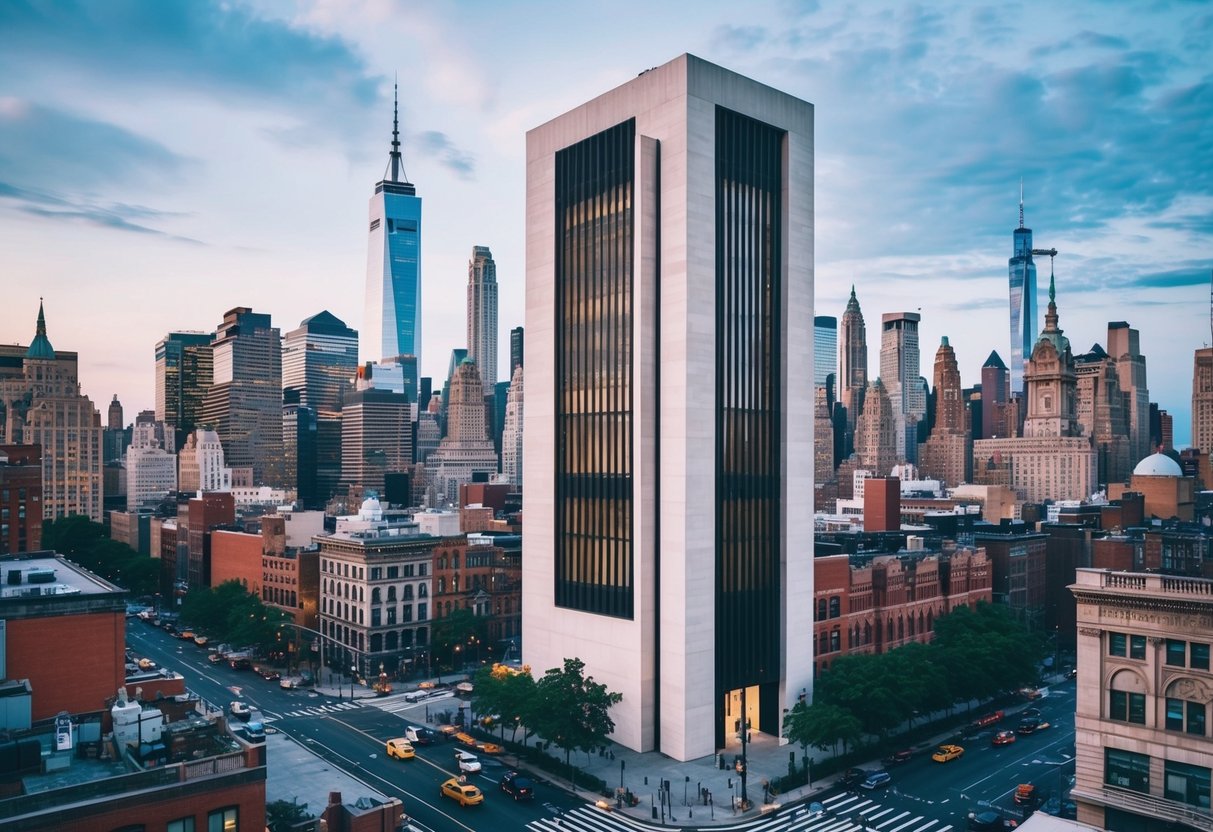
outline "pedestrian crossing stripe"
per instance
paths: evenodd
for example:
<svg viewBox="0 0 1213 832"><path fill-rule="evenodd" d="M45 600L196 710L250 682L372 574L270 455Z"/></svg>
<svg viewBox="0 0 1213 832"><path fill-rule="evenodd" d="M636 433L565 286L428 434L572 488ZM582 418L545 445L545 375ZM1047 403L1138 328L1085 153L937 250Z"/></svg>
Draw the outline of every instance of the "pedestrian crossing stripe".
<svg viewBox="0 0 1213 832"><path fill-rule="evenodd" d="M362 708L363 706L358 703L337 703L337 704L314 706L285 712L284 716L290 717L311 716L316 716Z"/></svg>

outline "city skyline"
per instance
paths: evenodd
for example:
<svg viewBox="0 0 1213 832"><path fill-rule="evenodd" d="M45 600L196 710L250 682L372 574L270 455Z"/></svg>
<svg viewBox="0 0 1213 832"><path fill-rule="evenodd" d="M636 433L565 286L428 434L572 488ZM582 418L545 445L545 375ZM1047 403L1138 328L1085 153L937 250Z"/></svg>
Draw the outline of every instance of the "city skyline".
<svg viewBox="0 0 1213 832"><path fill-rule="evenodd" d="M1039 247L1057 247L1056 271L1076 351L1102 341L1109 321L1125 320L1140 331L1152 398L1174 416L1176 446L1189 442L1192 352L1206 343L1211 154L1204 132L1202 52L1213 16L1187 6L1140 11L1085 3L1060 10L1030 3L1022 16L994 9L908 9L882 4L849 11L839 4L767 5L741 12L719 3L645 10L652 24L637 32L615 11L545 7L541 26L506 8L401 9L374 3L337 7L320 3L116 9L84 5L62 15L43 7L0 10L0 71L13 80L0 103L0 249L17 284L0 316L0 341L27 343L41 295L62 348L80 352L82 389L96 403L118 396L129 414L153 407L154 346L168 331L209 330L226 309L244 305L270 314L284 332L325 308L362 331L366 193L382 175L394 74L400 78L402 150L411 180L425 183L423 375L439 378L465 318L463 279L470 245L490 246L500 269L498 379L507 331L522 323L524 133L544 119L686 50L817 104L816 314L841 317L853 282L867 317L921 307L924 350L949 337L967 387L992 349L1008 360L1006 265L1024 179L1026 221ZM604 57L588 63L560 31L594 31ZM507 37L474 47L454 35L473 18ZM189 304L130 304L153 289L192 298ZM107 321L105 350L89 339L100 319Z"/></svg>

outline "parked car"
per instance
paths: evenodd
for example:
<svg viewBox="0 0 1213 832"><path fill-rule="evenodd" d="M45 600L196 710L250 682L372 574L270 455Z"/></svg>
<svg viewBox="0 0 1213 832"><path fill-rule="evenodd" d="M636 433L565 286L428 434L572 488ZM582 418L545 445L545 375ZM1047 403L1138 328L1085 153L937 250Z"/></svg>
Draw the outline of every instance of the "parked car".
<svg viewBox="0 0 1213 832"><path fill-rule="evenodd" d="M964 754L964 748L960 746L951 744L946 744L938 747L937 751L932 756L932 760L936 762L943 763L949 762L960 757Z"/></svg>
<svg viewBox="0 0 1213 832"><path fill-rule="evenodd" d="M252 663L250 659L246 658L233 658L229 660L229 666L234 670L252 670Z"/></svg>
<svg viewBox="0 0 1213 832"><path fill-rule="evenodd" d="M534 783L526 776L516 771L509 771L500 782L501 791L512 796L514 800L530 799L534 798Z"/></svg>
<svg viewBox="0 0 1213 832"><path fill-rule="evenodd" d="M280 673L270 668L258 668L256 672L264 679L268 681L276 681L281 678Z"/></svg>
<svg viewBox="0 0 1213 832"><path fill-rule="evenodd" d="M996 733L992 741L992 745L996 746L1000 746L1012 744L1017 740L1017 736L1014 731L1004 730Z"/></svg>
<svg viewBox="0 0 1213 832"><path fill-rule="evenodd" d="M389 739L386 743L386 752L388 757L402 760L411 759L416 756L413 746L404 738Z"/></svg>
<svg viewBox="0 0 1213 832"><path fill-rule="evenodd" d="M1004 713L1001 709L984 715L975 719L971 722L970 727L974 729L981 729L1001 722L1004 717Z"/></svg>
<svg viewBox="0 0 1213 832"><path fill-rule="evenodd" d="M504 747L498 744L490 742L477 742L475 747L481 752L485 754L495 755L504 753Z"/></svg>
<svg viewBox="0 0 1213 832"><path fill-rule="evenodd" d="M232 701L229 706L229 713L234 717L241 720L249 721L252 711L249 705L241 701Z"/></svg>
<svg viewBox="0 0 1213 832"><path fill-rule="evenodd" d="M208 655L208 661L213 664L218 664L224 662L224 657L220 653L214 652Z"/></svg>
<svg viewBox="0 0 1213 832"><path fill-rule="evenodd" d="M894 765L909 762L913 756L913 749L904 749L895 752L887 757L882 761L887 765Z"/></svg>
<svg viewBox="0 0 1213 832"><path fill-rule="evenodd" d="M199 635L194 637L194 643L198 646L206 646L209 642L209 638L203 635Z"/></svg>
<svg viewBox="0 0 1213 832"><path fill-rule="evenodd" d="M870 773L859 785L863 789L870 790L890 786L892 778L888 771L878 770Z"/></svg>
<svg viewBox="0 0 1213 832"><path fill-rule="evenodd" d="M477 773L481 771L481 764L478 758L474 755L468 752L461 750L456 750L454 753L455 760L460 771L464 773Z"/></svg>
<svg viewBox="0 0 1213 832"><path fill-rule="evenodd" d="M454 800L462 806L480 805L484 800L484 796L476 786L462 783L454 777L445 781L441 787L441 795Z"/></svg>

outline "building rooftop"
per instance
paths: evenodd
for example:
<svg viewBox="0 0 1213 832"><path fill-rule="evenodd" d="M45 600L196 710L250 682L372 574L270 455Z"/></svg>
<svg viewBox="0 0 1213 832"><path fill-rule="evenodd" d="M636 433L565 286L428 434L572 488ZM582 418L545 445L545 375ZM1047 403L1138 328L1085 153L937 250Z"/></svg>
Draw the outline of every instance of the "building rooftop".
<svg viewBox="0 0 1213 832"><path fill-rule="evenodd" d="M19 598L26 599L35 597L80 595L97 596L127 594L125 590L99 577L53 552L45 551L19 555L0 556L0 601Z"/></svg>
<svg viewBox="0 0 1213 832"><path fill-rule="evenodd" d="M1180 465L1168 455L1161 453L1155 453L1140 461L1133 470L1133 476L1154 476L1183 477L1184 473Z"/></svg>

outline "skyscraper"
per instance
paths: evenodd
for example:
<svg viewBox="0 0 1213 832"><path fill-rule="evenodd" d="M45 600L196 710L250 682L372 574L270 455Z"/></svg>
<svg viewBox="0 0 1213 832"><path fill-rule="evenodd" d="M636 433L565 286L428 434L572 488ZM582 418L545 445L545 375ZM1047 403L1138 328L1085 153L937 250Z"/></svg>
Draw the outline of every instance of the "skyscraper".
<svg viewBox="0 0 1213 832"><path fill-rule="evenodd" d="M498 313L498 301L495 263L488 247L474 246L468 268L467 305L467 339L468 355L476 364L481 376L485 396L492 395L497 379Z"/></svg>
<svg viewBox="0 0 1213 832"><path fill-rule="evenodd" d="M283 418L291 423L284 425L284 439L295 452L295 480L292 484L301 491L300 499L321 502L328 500L338 488L342 470L341 421L344 399L358 371L358 333L328 311L323 311L302 321L298 328L287 333L283 340L283 387L285 392L296 391L298 398L294 407L310 411L301 414L289 404Z"/></svg>
<svg viewBox="0 0 1213 832"><path fill-rule="evenodd" d="M510 330L510 368L511 380L515 370L523 364L524 338L524 328L520 326Z"/></svg>
<svg viewBox="0 0 1213 832"><path fill-rule="evenodd" d="M103 490L102 472L103 430L99 413L89 398L80 393L77 353L54 349L49 340L43 307L40 302L35 336L28 347L0 345L0 400L5 412L3 444L41 445L43 518L51 520L74 514L86 515L95 522L102 522Z"/></svg>
<svg viewBox="0 0 1213 832"><path fill-rule="evenodd" d="M838 344L838 319L832 316L814 316L814 386L825 387L828 375L837 373Z"/></svg>
<svg viewBox="0 0 1213 832"><path fill-rule="evenodd" d="M882 340L880 358L880 378L888 394L893 414L897 457L912 462L917 462L917 424L926 414L926 400L920 380L920 364L918 327L922 315L912 312L882 314ZM889 472L881 472L882 477Z"/></svg>
<svg viewBox="0 0 1213 832"><path fill-rule="evenodd" d="M992 351L983 365L981 372L981 388L982 430L979 438L1007 437L1012 435L1010 412L1008 405L1009 377L1008 369L996 350Z"/></svg>
<svg viewBox="0 0 1213 832"><path fill-rule="evenodd" d="M1013 255L1009 260L1011 357L1010 366L1010 387L1012 395L1021 396L1024 391L1023 374L1026 361L1031 354L1038 333L1037 314L1037 287L1036 268L1032 258L1032 231L1024 226L1024 203L1021 183L1019 210L1019 226L1013 233Z"/></svg>
<svg viewBox="0 0 1213 832"><path fill-rule="evenodd" d="M470 358L463 358L448 384L447 431L438 448L428 456L426 465L436 486L439 498L454 503L458 500L458 485L473 481L475 474L490 476L497 472L497 454L489 435L483 391L476 365Z"/></svg>
<svg viewBox="0 0 1213 832"><path fill-rule="evenodd" d="M373 491L381 496L384 492L387 474L408 471L413 457L412 442L412 406L407 396L382 389L365 387L348 395L343 409L341 446L342 452L342 481L345 485Z"/></svg>
<svg viewBox="0 0 1213 832"><path fill-rule="evenodd" d="M116 431L123 430L124 426L123 419L123 409L121 404L118 399L117 394L114 394L113 399L110 404L108 409L107 430Z"/></svg>
<svg viewBox="0 0 1213 832"><path fill-rule="evenodd" d="M1201 348L1194 351L1191 408L1191 445L1206 454L1213 454L1213 348Z"/></svg>
<svg viewBox="0 0 1213 832"><path fill-rule="evenodd" d="M203 401L213 380L213 361L211 349L214 333L191 332L170 332L155 346L155 418L173 427L176 434L174 444L178 447L184 444L185 437L199 425Z"/></svg>
<svg viewBox="0 0 1213 832"><path fill-rule="evenodd" d="M164 448L156 433L156 423L135 423L133 431L132 443L126 454L127 485L126 510L132 512L152 507L168 494L177 490L177 457ZM172 431L169 427L167 439L172 437Z"/></svg>
<svg viewBox="0 0 1213 832"><path fill-rule="evenodd" d="M881 477L888 476L898 459L895 436L897 424L889 397L881 379L877 378L870 385L865 395L865 404L855 430L855 451L862 467Z"/></svg>
<svg viewBox="0 0 1213 832"><path fill-rule="evenodd" d="M419 367L421 356L421 225L422 202L403 170L400 148L397 108L394 112L393 132L388 167L382 180L376 184L369 204L368 259L364 324L361 341L362 362L392 362L397 356L410 355L416 357ZM409 399L415 399L415 387Z"/></svg>
<svg viewBox="0 0 1213 832"><path fill-rule="evenodd" d="M920 449L920 469L923 477L940 479L946 487L953 487L971 480L971 434L967 417L968 411L962 393L961 379L954 350L945 335L936 354L934 369L935 420L930 435Z"/></svg>
<svg viewBox="0 0 1213 832"><path fill-rule="evenodd" d="M848 431L852 436L847 445L852 447L856 421L863 406L863 397L868 384L868 361L865 323L856 295L853 284L851 292L841 323L839 361L839 373L837 386L839 399L846 409Z"/></svg>
<svg viewBox="0 0 1213 832"><path fill-rule="evenodd" d="M520 364L514 371L510 384L506 408L505 423L502 442L502 474L509 483L522 486L523 458L523 421L524 409L523 370Z"/></svg>
<svg viewBox="0 0 1213 832"><path fill-rule="evenodd" d="M754 730L780 735L782 713L812 686L812 513L785 509L812 492L813 412L810 317L813 313L812 105L685 54L527 133L527 415L525 431L523 658L537 668L558 665L564 656L580 656L595 677L624 696L612 712L617 743L689 761L737 745L735 725L745 717Z"/></svg>
<svg viewBox="0 0 1213 832"><path fill-rule="evenodd" d="M226 312L212 343L213 367L213 383L207 392L203 405L201 421L219 434L229 467L251 467L255 483L282 486L283 445L281 343L279 330L271 325L270 316L245 307L237 307Z"/></svg>
<svg viewBox="0 0 1213 832"><path fill-rule="evenodd" d="M1150 446L1149 423L1149 393L1147 385L1146 360L1140 351L1139 332L1129 326L1126 321L1108 323L1107 352L1114 364L1119 383L1119 388L1127 397L1127 407L1130 465L1135 465L1154 451Z"/></svg>

